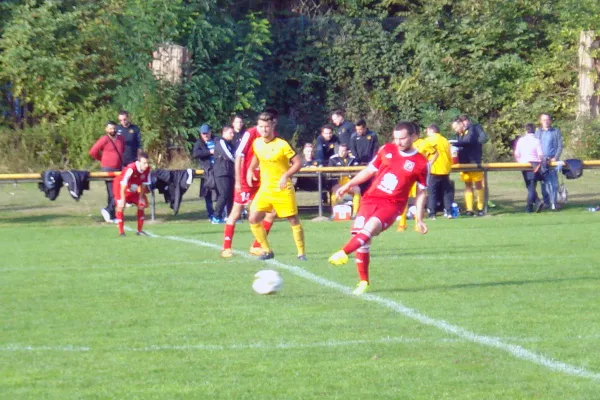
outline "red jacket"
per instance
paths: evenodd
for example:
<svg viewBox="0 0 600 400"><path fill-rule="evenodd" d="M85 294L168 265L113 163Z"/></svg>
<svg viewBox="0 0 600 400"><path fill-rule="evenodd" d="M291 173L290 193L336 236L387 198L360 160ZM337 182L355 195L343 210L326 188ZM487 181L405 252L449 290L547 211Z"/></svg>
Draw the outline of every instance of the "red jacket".
<svg viewBox="0 0 600 400"><path fill-rule="evenodd" d="M93 158L101 162L101 167L107 167L121 170L123 166L122 163L123 159L122 159L125 147L125 142L122 136L116 136L114 140L111 140L108 135L104 135L95 143L89 151L89 155Z"/></svg>

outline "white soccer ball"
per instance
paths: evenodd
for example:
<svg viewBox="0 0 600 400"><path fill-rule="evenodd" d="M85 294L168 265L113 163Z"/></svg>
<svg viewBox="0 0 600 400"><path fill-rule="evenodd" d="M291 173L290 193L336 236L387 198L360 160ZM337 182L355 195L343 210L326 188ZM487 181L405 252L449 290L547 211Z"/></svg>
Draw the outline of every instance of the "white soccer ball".
<svg viewBox="0 0 600 400"><path fill-rule="evenodd" d="M273 294L277 292L282 289L283 285L283 279L277 271L273 270L261 270L255 274L254 281L252 287L255 292L259 294Z"/></svg>

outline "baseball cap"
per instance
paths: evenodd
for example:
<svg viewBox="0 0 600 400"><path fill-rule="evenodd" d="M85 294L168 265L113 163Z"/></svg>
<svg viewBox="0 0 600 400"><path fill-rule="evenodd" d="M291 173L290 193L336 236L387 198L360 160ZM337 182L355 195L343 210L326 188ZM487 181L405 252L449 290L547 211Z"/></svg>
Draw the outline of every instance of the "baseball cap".
<svg viewBox="0 0 600 400"><path fill-rule="evenodd" d="M210 132L210 126L207 124L203 124L200 128L200 133L202 134Z"/></svg>

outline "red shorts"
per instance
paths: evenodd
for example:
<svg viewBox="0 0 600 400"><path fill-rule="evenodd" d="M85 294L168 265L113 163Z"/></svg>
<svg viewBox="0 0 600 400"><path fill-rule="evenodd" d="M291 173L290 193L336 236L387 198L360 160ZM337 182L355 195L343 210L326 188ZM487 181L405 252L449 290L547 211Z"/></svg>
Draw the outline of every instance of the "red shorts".
<svg viewBox="0 0 600 400"><path fill-rule="evenodd" d="M136 192L134 192L126 191L125 195L126 199L125 198L125 203L134 204L139 208L146 208L148 204L147 205L147 200L145 196L144 195L140 196L140 194ZM115 203L117 203L120 199L120 193L115 193Z"/></svg>
<svg viewBox="0 0 600 400"><path fill-rule="evenodd" d="M382 231L384 231L395 223L397 218L405 208L406 204L373 202L368 200L361 203L355 219L351 228L351 233L357 233L364 228L364 226L370 218L374 217L380 220L382 224Z"/></svg>
<svg viewBox="0 0 600 400"><path fill-rule="evenodd" d="M247 205L254 199L255 195L258 190L258 186L252 187L242 186L241 191L234 190L234 203L242 205Z"/></svg>

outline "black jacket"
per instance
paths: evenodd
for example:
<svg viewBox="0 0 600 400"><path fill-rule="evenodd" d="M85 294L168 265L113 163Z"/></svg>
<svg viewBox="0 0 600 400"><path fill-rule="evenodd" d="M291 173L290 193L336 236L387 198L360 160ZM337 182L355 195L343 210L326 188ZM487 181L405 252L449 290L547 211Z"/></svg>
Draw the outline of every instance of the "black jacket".
<svg viewBox="0 0 600 400"><path fill-rule="evenodd" d="M338 133L339 142L346 144L350 149L350 142L352 134L355 132L355 126L352 122L348 121L344 121L337 129L338 129L337 133Z"/></svg>
<svg viewBox="0 0 600 400"><path fill-rule="evenodd" d="M38 184L39 189L44 192L46 197L53 201L59 196L62 185L67 186L70 196L78 202L81 197L84 190L89 190L89 172L77 170L65 171L48 170L41 173L42 182Z"/></svg>
<svg viewBox="0 0 600 400"><path fill-rule="evenodd" d="M356 133L352 134L351 141L350 150L352 154L357 160L361 164L365 165L369 163L375 156L379 148L378 137L376 133L368 129L364 135L360 136Z"/></svg>
<svg viewBox="0 0 600 400"><path fill-rule="evenodd" d="M482 146L479 142L478 133L475 129L469 129L462 135L456 135L457 142L453 145L459 148L458 159L460 164L470 163L481 164L482 158ZM474 127L472 124L470 128Z"/></svg>
<svg viewBox="0 0 600 400"><path fill-rule="evenodd" d="M205 171L209 169L212 165L212 160L214 156L211 154L207 144L200 137L195 143L193 149L193 157L198 163L199 168L204 169ZM213 136L213 141L215 141L215 148L216 146L216 140Z"/></svg>
<svg viewBox="0 0 600 400"><path fill-rule="evenodd" d="M60 171L52 170L46 170L41 174L42 182L38 184L40 190L45 193L45 197L53 201L59 196L60 192L63 182L62 177Z"/></svg>
<svg viewBox="0 0 600 400"><path fill-rule="evenodd" d="M216 140L214 156L214 177L220 177L224 176L231 177L235 177L235 151L233 143L222 138Z"/></svg>
<svg viewBox="0 0 600 400"><path fill-rule="evenodd" d="M353 156L352 155L348 155L345 159L341 158L338 154L336 154L330 158L328 164L328 166L333 167L342 167L357 166L360 164L357 159Z"/></svg>
<svg viewBox="0 0 600 400"><path fill-rule="evenodd" d="M329 160L336 152L336 147L339 143L339 139L336 135L332 135L331 141L325 141L323 137L319 135L316 140L316 158L317 162L321 165L327 165Z"/></svg>
<svg viewBox="0 0 600 400"><path fill-rule="evenodd" d="M169 203L171 208L176 216L178 213L183 196L193 181L193 172L191 169L183 170L174 170L156 169L151 172L151 190L157 189L159 193L164 195L165 202Z"/></svg>
<svg viewBox="0 0 600 400"><path fill-rule="evenodd" d="M137 156L138 150L142 148L141 135L140 130L138 126L131 123L128 127L124 127L121 125L117 125L117 134L123 137L125 141L125 149L123 155L123 163L125 166L137 160L138 154Z"/></svg>

